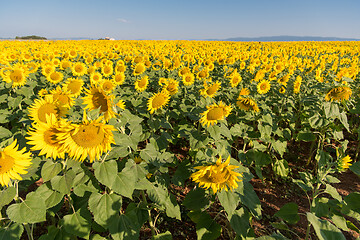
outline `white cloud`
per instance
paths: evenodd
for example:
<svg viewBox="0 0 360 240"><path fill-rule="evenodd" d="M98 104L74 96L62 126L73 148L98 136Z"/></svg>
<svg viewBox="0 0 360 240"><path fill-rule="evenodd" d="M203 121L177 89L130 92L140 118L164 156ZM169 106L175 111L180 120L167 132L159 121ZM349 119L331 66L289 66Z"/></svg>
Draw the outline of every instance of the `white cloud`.
<svg viewBox="0 0 360 240"><path fill-rule="evenodd" d="M119 21L123 23L128 23L130 22L126 19L122 18L118 18L117 21Z"/></svg>

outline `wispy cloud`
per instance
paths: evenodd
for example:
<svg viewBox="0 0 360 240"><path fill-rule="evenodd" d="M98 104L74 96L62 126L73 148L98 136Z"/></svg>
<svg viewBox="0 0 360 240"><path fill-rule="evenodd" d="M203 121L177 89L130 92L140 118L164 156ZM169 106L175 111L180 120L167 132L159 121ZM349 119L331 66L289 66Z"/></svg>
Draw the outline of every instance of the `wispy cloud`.
<svg viewBox="0 0 360 240"><path fill-rule="evenodd" d="M122 18L118 18L117 21L124 23L131 23L126 19Z"/></svg>

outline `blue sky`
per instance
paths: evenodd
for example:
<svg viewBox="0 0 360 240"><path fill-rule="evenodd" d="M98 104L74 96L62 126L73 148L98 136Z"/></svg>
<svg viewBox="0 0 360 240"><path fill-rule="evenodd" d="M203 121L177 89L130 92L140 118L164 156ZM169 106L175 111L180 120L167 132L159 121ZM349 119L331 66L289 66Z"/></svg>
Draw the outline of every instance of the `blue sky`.
<svg viewBox="0 0 360 240"><path fill-rule="evenodd" d="M135 1L95 0L14 0L10 1L0 0L0 37L10 37L32 35L37 35L49 38L63 38L82 37L95 39L108 36L117 39L206 39L213 38L222 39L236 37L252 37L282 35L360 38L360 0L344 0L340 1L328 0L249 0L245 1L239 0L184 0L180 1L162 0L139 0Z"/></svg>

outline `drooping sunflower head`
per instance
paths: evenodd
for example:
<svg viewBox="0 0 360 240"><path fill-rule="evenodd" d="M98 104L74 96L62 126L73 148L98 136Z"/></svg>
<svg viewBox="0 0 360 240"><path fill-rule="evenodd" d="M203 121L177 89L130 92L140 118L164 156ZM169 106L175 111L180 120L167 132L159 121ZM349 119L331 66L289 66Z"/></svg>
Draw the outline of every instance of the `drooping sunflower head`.
<svg viewBox="0 0 360 240"><path fill-rule="evenodd" d="M110 94L106 94L100 87L93 86L89 89L90 90L86 89L86 95L87 96L83 97L84 104L86 104L85 110L86 109L93 110L95 109L99 109L101 114L102 112L104 115L105 120L107 121L115 116L115 113L113 109L113 104L114 96Z"/></svg>
<svg viewBox="0 0 360 240"><path fill-rule="evenodd" d="M133 84L135 85L135 89L139 92L143 92L147 87L149 83L149 78L148 76L144 76L140 79L138 80Z"/></svg>
<svg viewBox="0 0 360 240"><path fill-rule="evenodd" d="M237 106L241 109L247 111L251 110L257 112L259 112L259 109L257 103L252 99L248 97L243 97L240 95L237 100Z"/></svg>
<svg viewBox="0 0 360 240"><path fill-rule="evenodd" d="M217 105L216 103L209 106L207 106L207 110L200 114L203 116L201 117L200 122L204 127L206 126L208 127L215 124L220 120L222 120L229 115L232 109L231 106L227 106L226 104L221 101Z"/></svg>
<svg viewBox="0 0 360 240"><path fill-rule="evenodd" d="M271 87L270 82L266 80L264 80L260 81L257 85L257 90L259 94L265 94L269 91Z"/></svg>
<svg viewBox="0 0 360 240"><path fill-rule="evenodd" d="M329 90L325 97L325 100L328 101L336 101L340 102L344 100L349 100L350 96L351 96L352 92L351 88L350 88L346 86L338 86L340 87L331 88L333 89Z"/></svg>
<svg viewBox="0 0 360 240"><path fill-rule="evenodd" d="M73 97L70 92L71 91L64 91L64 89L59 86L57 88L50 91L50 94L53 98L61 107L70 108L72 105L73 107L74 101Z"/></svg>
<svg viewBox="0 0 360 240"><path fill-rule="evenodd" d="M64 129L62 133L58 133L57 136L59 140L63 147L63 150L72 158L78 161L84 161L86 157L89 157L90 163L100 158L102 154L106 152L111 150L111 144L115 143L112 131L116 130L112 125L108 125L102 122L100 118L95 120L89 121L86 118L86 114L84 114L84 119L82 123L77 124L73 124L69 123Z"/></svg>
<svg viewBox="0 0 360 240"><path fill-rule="evenodd" d="M295 82L294 80L293 92L295 93L299 93L300 91L301 84L302 82L302 78L301 76L297 76Z"/></svg>
<svg viewBox="0 0 360 240"><path fill-rule="evenodd" d="M194 182L198 183L200 187L207 189L211 188L214 194L223 190L228 191L228 190L232 191L233 189L238 187L238 182L242 180L238 178L242 176L242 174L234 171L239 166L230 165L230 155L223 164L220 156L215 164L204 166L194 167L198 170L192 174L191 177Z"/></svg>
<svg viewBox="0 0 360 240"><path fill-rule="evenodd" d="M29 117L36 123L37 123L41 122L46 123L46 116L51 114L55 115L57 119L66 115L67 111L67 109L59 104L57 101L55 101L52 95L46 95L45 98L40 99L36 99L29 109Z"/></svg>
<svg viewBox="0 0 360 240"><path fill-rule="evenodd" d="M147 105L148 105L148 109L150 112L150 114L152 114L156 111L166 106L166 105L169 101L170 97L167 91L163 91L155 94L149 99Z"/></svg>
<svg viewBox="0 0 360 240"><path fill-rule="evenodd" d="M200 90L200 94L204 96L205 97L209 97L213 98L221 87L221 83L218 81L216 81L216 82L209 85L205 82L204 83L204 88Z"/></svg>
<svg viewBox="0 0 360 240"><path fill-rule="evenodd" d="M134 68L133 72L134 76L140 75L145 72L146 68L144 64L145 63L139 62L141 63L137 63Z"/></svg>
<svg viewBox="0 0 360 240"><path fill-rule="evenodd" d="M178 85L179 85L178 81L175 80L171 78L168 78L163 88L163 90L167 91L170 95L173 95L177 93L178 91Z"/></svg>
<svg viewBox="0 0 360 240"><path fill-rule="evenodd" d="M8 146L3 149L0 149L0 184L3 186L8 186L11 180L11 179L22 180L22 177L18 174L27 174L27 169L31 164L31 153L26 153L24 147L22 150L18 150L17 142L16 140Z"/></svg>
<svg viewBox="0 0 360 240"><path fill-rule="evenodd" d="M239 96L245 96L250 94L250 92L248 88L242 88L240 91Z"/></svg>

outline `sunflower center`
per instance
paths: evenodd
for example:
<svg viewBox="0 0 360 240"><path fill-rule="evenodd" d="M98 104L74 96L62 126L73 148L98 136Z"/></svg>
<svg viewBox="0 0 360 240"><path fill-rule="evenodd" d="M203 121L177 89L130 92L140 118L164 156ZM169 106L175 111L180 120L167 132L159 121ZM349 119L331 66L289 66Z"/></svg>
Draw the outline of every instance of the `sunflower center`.
<svg viewBox="0 0 360 240"><path fill-rule="evenodd" d="M10 79L14 82L21 82L21 81L23 77L22 72L19 70L14 70L10 75Z"/></svg>
<svg viewBox="0 0 360 240"><path fill-rule="evenodd" d="M90 148L98 146L102 144L104 140L105 136L104 132L100 127L91 125L86 125L88 126L81 126L76 134L75 133L72 137L76 144L82 147L86 148Z"/></svg>
<svg viewBox="0 0 360 240"><path fill-rule="evenodd" d="M111 82L105 82L102 87L104 87L102 88L106 91L110 91L113 87L113 86Z"/></svg>
<svg viewBox="0 0 360 240"><path fill-rule="evenodd" d="M51 103L47 103L39 107L38 112L38 117L40 121L46 123L46 115L48 115L52 113L56 116L58 115L57 107L53 104Z"/></svg>
<svg viewBox="0 0 360 240"><path fill-rule="evenodd" d="M265 84L261 84L260 87L261 90L266 90L267 89L267 85Z"/></svg>
<svg viewBox="0 0 360 240"><path fill-rule="evenodd" d="M208 95L212 95L216 93L217 89L217 87L215 84L213 85L206 90L208 91L206 91Z"/></svg>
<svg viewBox="0 0 360 240"><path fill-rule="evenodd" d="M173 92L177 90L176 89L175 85L171 84L170 83L167 87L167 89L169 92Z"/></svg>
<svg viewBox="0 0 360 240"><path fill-rule="evenodd" d="M47 130L44 133L44 141L48 144L52 146L58 146L60 145L57 140L56 137L56 133L57 133L61 132L59 131L55 128L51 128Z"/></svg>
<svg viewBox="0 0 360 240"><path fill-rule="evenodd" d="M71 91L71 94L74 94L80 91L81 85L81 83L80 82L72 81L74 82L70 82L67 86L67 89Z"/></svg>
<svg viewBox="0 0 360 240"><path fill-rule="evenodd" d="M219 184L223 183L227 181L227 178L225 177L225 173L220 171L215 170L209 171L211 170L208 170L205 175L204 178L206 178L208 182Z"/></svg>
<svg viewBox="0 0 360 240"><path fill-rule="evenodd" d="M164 104L166 100L165 96L161 95L159 95L155 97L154 98L152 101L152 107L155 109L159 108L164 105Z"/></svg>
<svg viewBox="0 0 360 240"><path fill-rule="evenodd" d="M224 117L224 113L223 108L219 107L216 107L212 109L207 113L207 120L220 120Z"/></svg>
<svg viewBox="0 0 360 240"><path fill-rule="evenodd" d="M142 78L139 82L138 84L139 88L144 88L146 86L146 82L147 82L145 78Z"/></svg>
<svg viewBox="0 0 360 240"><path fill-rule="evenodd" d="M95 108L96 109L100 107L100 111L102 112L106 112L108 109L107 101L106 97L103 93L99 92L97 92L93 94L92 101Z"/></svg>
<svg viewBox="0 0 360 240"><path fill-rule="evenodd" d="M79 65L75 67L75 71L79 73L82 72L83 69L81 65Z"/></svg>
<svg viewBox="0 0 360 240"><path fill-rule="evenodd" d="M60 94L55 94L53 95L54 99L55 100L60 101L58 102L62 105L68 104L70 102L70 98L66 95Z"/></svg>
<svg viewBox="0 0 360 240"><path fill-rule="evenodd" d="M14 158L10 156L3 152L0 152L0 174L6 173L7 172L12 169L13 165L14 167L15 160Z"/></svg>

